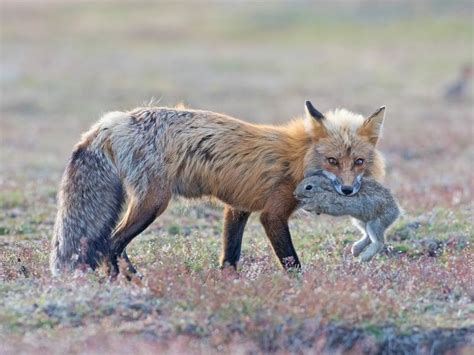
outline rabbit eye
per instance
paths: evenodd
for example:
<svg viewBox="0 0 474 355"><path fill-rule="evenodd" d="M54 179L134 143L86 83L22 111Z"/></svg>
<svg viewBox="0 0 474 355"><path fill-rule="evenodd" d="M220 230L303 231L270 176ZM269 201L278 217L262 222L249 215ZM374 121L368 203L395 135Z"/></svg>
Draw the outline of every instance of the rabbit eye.
<svg viewBox="0 0 474 355"><path fill-rule="evenodd" d="M307 185L305 188L305 190L309 190L307 191L312 190L312 185Z"/></svg>

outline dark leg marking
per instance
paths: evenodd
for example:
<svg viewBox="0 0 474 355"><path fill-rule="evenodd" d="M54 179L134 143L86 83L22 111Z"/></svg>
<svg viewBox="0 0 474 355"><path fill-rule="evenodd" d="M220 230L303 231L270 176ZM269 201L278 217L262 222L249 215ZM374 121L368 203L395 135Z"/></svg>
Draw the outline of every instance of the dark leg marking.
<svg viewBox="0 0 474 355"><path fill-rule="evenodd" d="M287 270L294 268L296 269L300 269L301 265L295 249L293 245L288 225L287 218L283 218L277 215L273 215L267 212L263 212L260 219L262 224L271 243L273 249L283 267Z"/></svg>
<svg viewBox="0 0 474 355"><path fill-rule="evenodd" d="M246 224L250 215L250 212L236 210L229 206L226 206L224 212L224 223L223 244L221 258L221 268L230 265L237 269L237 264L240 258L242 239Z"/></svg>

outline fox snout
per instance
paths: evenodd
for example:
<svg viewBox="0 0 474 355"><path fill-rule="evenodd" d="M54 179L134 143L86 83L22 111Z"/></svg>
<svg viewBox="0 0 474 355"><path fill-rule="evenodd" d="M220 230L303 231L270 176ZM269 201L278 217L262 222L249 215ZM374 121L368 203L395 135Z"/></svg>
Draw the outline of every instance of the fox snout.
<svg viewBox="0 0 474 355"><path fill-rule="evenodd" d="M342 195L348 196L352 196L358 193L361 187L362 178L362 174L361 174L357 176L356 176L353 181L351 185L343 184L342 180L338 177L334 175L334 179L331 179L334 187L337 192Z"/></svg>
<svg viewBox="0 0 474 355"><path fill-rule="evenodd" d="M352 196L356 194L360 189L362 181L362 174L357 175L354 179L351 185L344 184L342 179L334 174L330 172L323 170L322 173L331 181L334 188L339 194L347 196ZM304 188L308 188L311 189L312 187L308 186Z"/></svg>
<svg viewBox="0 0 474 355"><path fill-rule="evenodd" d="M349 185L342 185L341 188L341 192L345 195L350 195L352 194L354 190L353 186Z"/></svg>
<svg viewBox="0 0 474 355"><path fill-rule="evenodd" d="M357 175L354 179L351 185L345 184L342 178L326 170L319 169L310 171L305 174L305 179L311 176L320 175L325 176L331 183L335 191L342 195L347 196L352 196L359 192L361 187L362 179L362 174ZM293 195L298 199L303 199L314 195L313 191L315 187L313 182L306 182L299 185Z"/></svg>

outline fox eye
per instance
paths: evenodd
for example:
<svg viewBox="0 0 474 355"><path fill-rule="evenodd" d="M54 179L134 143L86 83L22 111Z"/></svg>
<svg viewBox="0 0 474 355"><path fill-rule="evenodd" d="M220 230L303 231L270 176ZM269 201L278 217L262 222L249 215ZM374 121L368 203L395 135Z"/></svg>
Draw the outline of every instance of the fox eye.
<svg viewBox="0 0 474 355"><path fill-rule="evenodd" d="M337 159L333 158L334 157L331 157L327 158L327 159L329 163L329 164L334 166L338 165L338 163Z"/></svg>
<svg viewBox="0 0 474 355"><path fill-rule="evenodd" d="M357 158L354 162L354 163L356 166L360 166L364 164L364 159L360 158L358 160Z"/></svg>

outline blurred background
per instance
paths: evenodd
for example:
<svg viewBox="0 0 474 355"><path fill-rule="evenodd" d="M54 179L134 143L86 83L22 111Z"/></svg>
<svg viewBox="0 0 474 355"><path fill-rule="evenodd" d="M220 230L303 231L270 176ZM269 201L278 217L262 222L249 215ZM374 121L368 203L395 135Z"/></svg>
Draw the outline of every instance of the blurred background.
<svg viewBox="0 0 474 355"><path fill-rule="evenodd" d="M164 353L169 341L172 353L190 353L188 345L198 353L267 353L279 350L289 353L317 353L327 345L332 353L428 352L441 354L473 338L473 260L474 118L472 81L474 17L473 0L295 1L90 1L0 0L0 353ZM309 98L322 113L341 106L368 116L383 104L387 106L384 136L379 145L387 161L387 183L406 212L387 235L388 248L375 264L363 265L350 256L350 244L360 236L347 220L297 213L289 226L305 270L301 278L289 278L279 272L258 216L252 216L246 228L238 278L219 270L218 262L222 228L222 209L217 205L176 201L127 249L144 280L109 282L102 272L62 281L52 279L47 265L60 176L80 135L109 110L128 110L150 102L170 106L182 102L191 107L225 113L251 122L280 124L303 114L303 103Z"/></svg>
<svg viewBox="0 0 474 355"><path fill-rule="evenodd" d="M126 1L1 1L1 113L1 168L0 188L4 201L29 192L36 197L54 199L58 182L71 150L83 132L106 111L131 109L155 99L157 105L170 106L182 101L190 107L218 111L253 122L282 123L303 113L303 101L310 98L320 111L343 107L368 115L384 103L388 107L384 136L380 146L388 161L388 181L407 210L429 209L438 205L449 206L465 205L470 202L474 183L472 171L473 145L472 67L473 59L473 6L471 1L325 1L262 2L242 1L210 2L198 1L150 2Z"/></svg>

